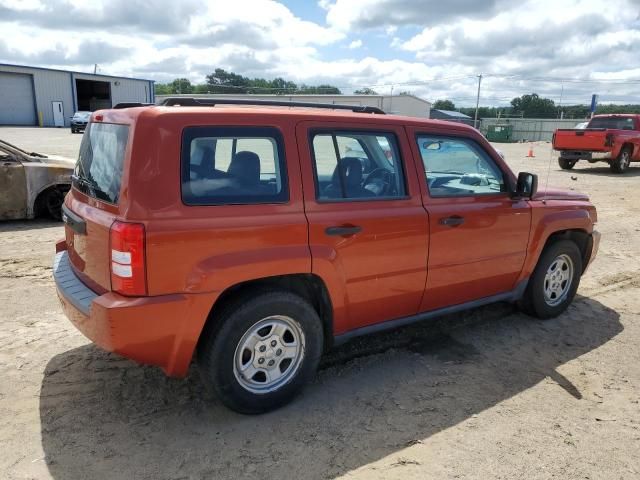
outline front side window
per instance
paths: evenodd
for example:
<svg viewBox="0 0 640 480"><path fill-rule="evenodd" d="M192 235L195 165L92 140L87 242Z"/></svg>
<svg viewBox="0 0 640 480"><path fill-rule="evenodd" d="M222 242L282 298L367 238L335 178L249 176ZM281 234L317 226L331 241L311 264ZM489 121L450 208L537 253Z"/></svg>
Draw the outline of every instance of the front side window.
<svg viewBox="0 0 640 480"><path fill-rule="evenodd" d="M288 192L282 136L278 130L271 128L237 127L192 127L185 129L182 148L182 200L189 205L280 203L288 201Z"/></svg>
<svg viewBox="0 0 640 480"><path fill-rule="evenodd" d="M485 151L474 142L468 140L424 135L418 135L417 140L425 171L425 175L430 195L434 197L449 197L488 194L494 194L507 191L502 172Z"/></svg>
<svg viewBox="0 0 640 480"><path fill-rule="evenodd" d="M318 200L377 199L390 199L406 196L401 159L394 134L359 132L318 132L312 136L313 156L316 176L317 196Z"/></svg>

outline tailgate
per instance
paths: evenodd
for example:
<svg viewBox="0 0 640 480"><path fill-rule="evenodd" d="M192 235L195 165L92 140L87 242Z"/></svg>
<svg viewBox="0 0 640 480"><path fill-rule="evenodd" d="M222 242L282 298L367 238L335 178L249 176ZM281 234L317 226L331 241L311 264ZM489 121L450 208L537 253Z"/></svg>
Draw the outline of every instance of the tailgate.
<svg viewBox="0 0 640 480"><path fill-rule="evenodd" d="M606 139L607 133L605 129L573 129L569 130L561 129L557 129L554 135L553 144L553 148L557 150L570 150L593 151L605 151L610 149L606 145Z"/></svg>
<svg viewBox="0 0 640 480"><path fill-rule="evenodd" d="M111 289L110 229L119 210L118 206L129 131L128 125L89 122L85 131L80 148L80 153L72 181L72 188L66 198L63 210L67 248L72 266L86 284L96 291Z"/></svg>
<svg viewBox="0 0 640 480"><path fill-rule="evenodd" d="M72 189L67 196L63 210L63 219L65 223L65 237L70 261L76 272L79 272L82 280L95 291L106 291L111 290L110 264L110 249L109 242L110 228L115 218L114 214L96 208L78 199L79 195Z"/></svg>

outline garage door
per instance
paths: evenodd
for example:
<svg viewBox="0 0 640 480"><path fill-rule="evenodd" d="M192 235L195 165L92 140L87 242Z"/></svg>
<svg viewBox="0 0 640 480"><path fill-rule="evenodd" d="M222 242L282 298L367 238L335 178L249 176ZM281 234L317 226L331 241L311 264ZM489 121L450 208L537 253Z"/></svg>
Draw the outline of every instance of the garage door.
<svg viewBox="0 0 640 480"><path fill-rule="evenodd" d="M31 75L0 72L0 125L36 125L36 120L32 82Z"/></svg>

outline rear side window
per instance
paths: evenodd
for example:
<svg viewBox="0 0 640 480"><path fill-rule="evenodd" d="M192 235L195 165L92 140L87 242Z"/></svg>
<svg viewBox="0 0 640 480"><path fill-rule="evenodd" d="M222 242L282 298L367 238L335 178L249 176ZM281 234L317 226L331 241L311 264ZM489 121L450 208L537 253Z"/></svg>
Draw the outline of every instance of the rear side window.
<svg viewBox="0 0 640 480"><path fill-rule="evenodd" d="M79 156L73 178L73 185L82 192L92 197L114 204L118 204L125 154L130 128L126 125L103 123L89 123L81 143Z"/></svg>
<svg viewBox="0 0 640 480"><path fill-rule="evenodd" d="M312 136L312 149L316 179L317 198L322 201L329 201L357 199L379 200L401 198L406 195L403 175L402 162L394 135L390 133L366 132L319 132Z"/></svg>
<svg viewBox="0 0 640 480"><path fill-rule="evenodd" d="M286 202L289 198L282 136L276 128L250 127L189 127L184 130L182 148L182 197L185 204L192 205L279 203Z"/></svg>

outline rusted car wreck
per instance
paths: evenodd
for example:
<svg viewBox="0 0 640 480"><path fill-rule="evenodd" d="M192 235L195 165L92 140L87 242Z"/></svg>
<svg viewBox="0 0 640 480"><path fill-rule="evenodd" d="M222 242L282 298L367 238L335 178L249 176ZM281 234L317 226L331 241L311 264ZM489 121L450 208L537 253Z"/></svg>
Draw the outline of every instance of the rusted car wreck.
<svg viewBox="0 0 640 480"><path fill-rule="evenodd" d="M61 208L64 196L69 189L75 161L64 157L52 155L46 155L35 152L28 152L7 142L0 140L0 220L6 220L32 218L39 216L49 216L57 219L61 219Z"/></svg>

